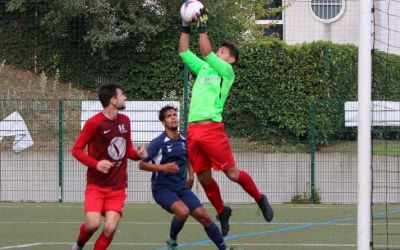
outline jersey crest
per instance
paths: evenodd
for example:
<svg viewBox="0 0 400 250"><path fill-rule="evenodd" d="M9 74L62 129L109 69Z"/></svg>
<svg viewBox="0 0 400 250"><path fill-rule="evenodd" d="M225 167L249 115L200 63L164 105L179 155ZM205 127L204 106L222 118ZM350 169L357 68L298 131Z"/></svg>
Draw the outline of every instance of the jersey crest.
<svg viewBox="0 0 400 250"><path fill-rule="evenodd" d="M111 141L109 146L108 149L108 154L113 160L117 161L121 160L125 156L126 148L126 139L122 137L114 137Z"/></svg>

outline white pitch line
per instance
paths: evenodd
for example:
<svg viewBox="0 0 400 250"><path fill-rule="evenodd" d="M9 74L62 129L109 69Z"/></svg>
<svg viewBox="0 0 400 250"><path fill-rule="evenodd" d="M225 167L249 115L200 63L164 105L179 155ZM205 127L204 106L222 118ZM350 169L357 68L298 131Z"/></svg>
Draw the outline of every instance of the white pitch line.
<svg viewBox="0 0 400 250"><path fill-rule="evenodd" d="M73 242L48 242L44 243L37 243L23 244L11 246L0 247L0 250L13 249L23 248L27 248L35 246L54 245L71 245L72 247ZM114 242L113 245L123 245L142 246L161 246L165 244L164 242L156 243L122 243ZM93 245L93 243L89 243L86 245Z"/></svg>
<svg viewBox="0 0 400 250"><path fill-rule="evenodd" d="M340 209L347 210L352 209L356 211L356 206L354 205L346 205L348 204L342 205L330 205L332 206L326 205L314 205L306 206L302 205L294 206L291 204L283 204L279 203L277 204L271 203L272 207L276 207L288 209L329 209L336 210ZM231 205L231 208L235 210L238 209L238 210L245 209L249 209L253 208L258 209L257 204L252 204L254 205L248 204L250 205L238 205L240 206ZM204 204L202 205L206 208L213 209L213 207L209 204Z"/></svg>
<svg viewBox="0 0 400 250"><path fill-rule="evenodd" d="M27 248L35 246L48 245L61 245L68 244L66 243L59 243L56 242L52 243L38 243L24 244L12 246L9 246L1 247L0 250L11 249L23 248ZM69 244L71 244L71 243L67 243Z"/></svg>
<svg viewBox="0 0 400 250"><path fill-rule="evenodd" d="M80 224L83 222L81 221L73 221L75 222L61 221L57 222L53 221L0 221L0 224ZM171 221L157 222L138 222L122 221L118 224L122 224L145 225L158 225L162 224L166 225L170 225ZM268 225L302 225L305 223L314 223L312 222L305 222L301 223L297 222L270 222L272 223L268 223ZM230 222L230 224L235 225L266 225L266 223L264 222ZM333 225L338 226L355 226L358 224L354 223L336 223ZM196 222L188 222L184 224L197 225L200 223ZM400 225L400 223L388 223L391 225ZM381 223L383 224L373 224L376 225L386 225L386 223ZM320 223L318 222L313 222L316 223Z"/></svg>
<svg viewBox="0 0 400 250"><path fill-rule="evenodd" d="M281 207L291 209L333 209L335 210L342 209L346 210L351 209L357 209L354 207L348 206L347 204L342 206L338 205L339 206L319 205L315 205L305 206L303 205L295 206L283 204L272 204L273 207ZM237 210L256 208L257 208L256 204L252 205L248 204L250 205L240 205L238 206L232 205L231 208ZM124 207L129 208L139 206L156 206L156 204L142 204L126 203ZM77 205L58 205L57 208L82 208L83 205L75 204ZM0 208L25 208L29 206L9 205L2 205ZM48 207L45 205L39 205L35 204L35 205L32 204L31 208L39 208ZM202 205L206 208L213 209L212 205L207 204Z"/></svg>
<svg viewBox="0 0 400 250"><path fill-rule="evenodd" d="M299 247L329 247L341 248L356 247L356 244L328 244L324 243L302 244L296 244L274 243L241 243L239 244L233 243L232 246L256 246L267 247L278 246L294 248ZM72 245L72 242L50 242L46 243L37 243L23 244L11 246L0 247L0 250L14 249L23 248L27 248L35 246L39 246L64 245ZM163 242L157 243L146 242L134 243L122 243L115 242L111 243L114 245L137 246L162 246L166 243ZM375 247L379 247L400 248L400 245L392 245L388 246L384 245L375 245ZM203 246L213 246L213 244L203 244ZM92 245L94 243L88 243L88 245Z"/></svg>
<svg viewBox="0 0 400 250"><path fill-rule="evenodd" d="M24 206L14 205L0 205L0 208L31 208L50 208L50 207L43 205ZM80 205L58 205L60 206L56 206L56 208L82 208L82 206Z"/></svg>
<svg viewBox="0 0 400 250"><path fill-rule="evenodd" d="M358 246L355 244L339 244L319 243L312 243L308 244L302 243L296 244L276 243L259 243L261 244L255 243L241 243L237 244L235 243L230 244L233 246L278 246L297 247L354 247ZM400 248L400 245L388 245L390 246L384 245L373 245L376 247L383 247L396 248L396 249ZM211 245L213 244L208 244Z"/></svg>
<svg viewBox="0 0 400 250"><path fill-rule="evenodd" d="M83 221L0 221L0 224L81 224ZM161 224L168 225L172 222L168 221L160 222L140 222L126 221L122 221L118 224L122 224L145 225L159 225ZM267 225L302 225L306 223L321 223L319 222L271 222ZM266 225L266 222L235 222L231 221L230 224L235 225ZM330 226L356 226L358 223L335 223ZM379 226L392 225L396 226L400 225L400 222L396 223L374 223L374 226ZM198 222L188 222L184 224L198 225Z"/></svg>

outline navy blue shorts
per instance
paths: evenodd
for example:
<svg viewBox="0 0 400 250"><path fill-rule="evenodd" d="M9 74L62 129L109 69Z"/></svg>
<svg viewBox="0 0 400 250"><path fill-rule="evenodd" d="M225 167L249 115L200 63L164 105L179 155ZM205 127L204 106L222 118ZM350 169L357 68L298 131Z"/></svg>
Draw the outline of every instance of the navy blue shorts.
<svg viewBox="0 0 400 250"><path fill-rule="evenodd" d="M194 210L202 205L199 199L198 198L189 188L185 188L178 192L176 191L171 190L167 188L163 188L165 189L158 189L157 191L153 191L152 193L155 200L160 206L169 212L171 212L170 209L171 205L176 201L181 201L189 208L190 212L194 211Z"/></svg>

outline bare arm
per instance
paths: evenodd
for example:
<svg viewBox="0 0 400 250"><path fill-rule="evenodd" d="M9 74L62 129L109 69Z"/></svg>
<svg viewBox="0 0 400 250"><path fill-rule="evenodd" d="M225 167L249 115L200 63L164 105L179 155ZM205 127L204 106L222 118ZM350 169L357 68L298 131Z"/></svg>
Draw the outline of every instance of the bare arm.
<svg viewBox="0 0 400 250"><path fill-rule="evenodd" d="M209 40L208 34L205 32L203 33L199 33L199 43L202 56L205 57L211 53L212 52L212 48L211 44Z"/></svg>
<svg viewBox="0 0 400 250"><path fill-rule="evenodd" d="M180 37L179 46L179 51L180 53L185 51L189 49L189 34L187 33L182 32Z"/></svg>
<svg viewBox="0 0 400 250"><path fill-rule="evenodd" d="M175 173L179 171L179 169L178 165L174 162L172 162L164 164L154 164L149 162L141 161L139 163L139 168L142 170L144 170L152 172L157 171L161 171L171 173Z"/></svg>

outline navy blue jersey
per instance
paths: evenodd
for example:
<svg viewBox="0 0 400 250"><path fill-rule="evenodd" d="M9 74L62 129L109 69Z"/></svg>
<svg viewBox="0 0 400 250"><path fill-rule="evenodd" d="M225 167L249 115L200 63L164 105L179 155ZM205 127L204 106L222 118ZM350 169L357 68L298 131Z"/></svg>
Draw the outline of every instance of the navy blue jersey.
<svg viewBox="0 0 400 250"><path fill-rule="evenodd" d="M170 162L175 162L179 167L179 172L175 173L167 173L163 171L158 172L153 172L152 177L152 190L157 190L161 188L168 188L174 190L180 190L184 187L187 187L186 177L187 165L187 161L186 138L180 135L178 140L174 140L170 139L164 131L156 138L151 141L147 149L148 157L143 160L147 162L151 161L155 164L164 164Z"/></svg>

